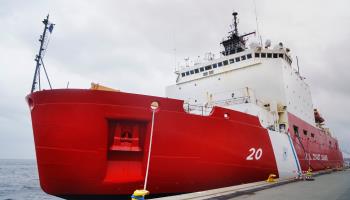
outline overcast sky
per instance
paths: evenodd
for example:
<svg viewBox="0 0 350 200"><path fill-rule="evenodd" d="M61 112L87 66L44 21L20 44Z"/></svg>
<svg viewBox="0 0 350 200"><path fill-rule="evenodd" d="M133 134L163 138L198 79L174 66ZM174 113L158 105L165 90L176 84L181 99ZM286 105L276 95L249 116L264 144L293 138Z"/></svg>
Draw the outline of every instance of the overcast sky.
<svg viewBox="0 0 350 200"><path fill-rule="evenodd" d="M174 67L176 62L182 62L184 58L202 56L207 52L218 52L221 48L219 44L229 30L233 10L239 11L239 29L242 33L256 30L253 0L218 0L214 1L192 0L160 0L142 1L128 0L102 1L76 0L38 1L0 0L0 158L35 158L35 154L29 110L24 99L30 91L35 66L34 59L39 47L38 39L43 27L41 21L49 12L51 20L56 25L51 37L48 50L45 56L44 61L54 88L66 87L68 80L70 88L89 88L92 81L129 92L165 96L165 86L175 83ZM263 40L270 39L274 45L281 41L292 50L293 56L298 56L302 74L311 87L314 105L319 108L332 132L340 141L342 150L350 152L350 135L349 131L350 117L350 69L350 14L349 10L350 4L348 0L327 1L321 0L256 0L259 27Z"/></svg>

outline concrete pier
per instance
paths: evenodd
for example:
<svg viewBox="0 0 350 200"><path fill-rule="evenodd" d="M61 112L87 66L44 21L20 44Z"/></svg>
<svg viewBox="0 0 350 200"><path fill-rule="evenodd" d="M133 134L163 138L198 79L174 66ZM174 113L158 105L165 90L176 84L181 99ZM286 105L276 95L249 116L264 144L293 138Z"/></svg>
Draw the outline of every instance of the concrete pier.
<svg viewBox="0 0 350 200"><path fill-rule="evenodd" d="M295 179L281 180L275 183L268 183L264 181L253 183L217 189L180 195L161 198L158 200L183 200L187 199L196 200L202 200L206 199L211 200L263 200L267 199L272 200L281 200L279 199L294 200L304 199L311 200L350 200L350 169L342 171L330 172L327 173L323 172L316 176L314 181L296 181Z"/></svg>
<svg viewBox="0 0 350 200"><path fill-rule="evenodd" d="M323 175L317 176L314 181L300 181L260 191L247 194L232 198L227 198L234 200L266 200L264 199L273 200L278 200L282 199L289 200L339 200L350 200L350 170L346 170Z"/></svg>

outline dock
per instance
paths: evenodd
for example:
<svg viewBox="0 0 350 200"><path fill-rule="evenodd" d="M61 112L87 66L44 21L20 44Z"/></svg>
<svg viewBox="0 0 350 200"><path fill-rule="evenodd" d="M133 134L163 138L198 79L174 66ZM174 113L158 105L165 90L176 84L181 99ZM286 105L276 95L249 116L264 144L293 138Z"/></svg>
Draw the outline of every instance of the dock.
<svg viewBox="0 0 350 200"><path fill-rule="evenodd" d="M216 189L173 196L158 198L156 199L159 200L203 200L263 200L267 199L272 200L288 199L295 200L299 199L318 200L350 200L350 169L339 171L325 171L314 174L314 181L297 180L293 179L279 180L274 183L268 183L264 181L246 184L235 186Z"/></svg>

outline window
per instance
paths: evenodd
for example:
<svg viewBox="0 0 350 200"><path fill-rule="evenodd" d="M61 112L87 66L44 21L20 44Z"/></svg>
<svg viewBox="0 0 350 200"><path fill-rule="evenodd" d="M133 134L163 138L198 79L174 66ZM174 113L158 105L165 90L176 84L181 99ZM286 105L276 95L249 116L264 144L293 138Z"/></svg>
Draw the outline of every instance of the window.
<svg viewBox="0 0 350 200"><path fill-rule="evenodd" d="M241 57L242 60L246 60L246 56L244 55L242 56Z"/></svg>
<svg viewBox="0 0 350 200"><path fill-rule="evenodd" d="M204 67L201 67L200 70L200 72L203 72L204 71Z"/></svg>
<svg viewBox="0 0 350 200"><path fill-rule="evenodd" d="M260 54L259 53L255 53L255 57L258 58L260 57Z"/></svg>
<svg viewBox="0 0 350 200"><path fill-rule="evenodd" d="M252 58L252 54L247 54L247 59L251 59Z"/></svg>
<svg viewBox="0 0 350 200"><path fill-rule="evenodd" d="M208 66L207 67L206 65L205 70L209 70L213 67L210 65Z"/></svg>
<svg viewBox="0 0 350 200"><path fill-rule="evenodd" d="M267 53L267 57L270 58L272 58L272 53Z"/></svg>
<svg viewBox="0 0 350 200"><path fill-rule="evenodd" d="M218 65L218 67L222 67L223 66L222 62L219 62Z"/></svg>
<svg viewBox="0 0 350 200"><path fill-rule="evenodd" d="M191 74L190 73L188 70L186 73L187 76Z"/></svg>
<svg viewBox="0 0 350 200"><path fill-rule="evenodd" d="M183 77L187 74L184 73L182 73L181 76Z"/></svg>
<svg viewBox="0 0 350 200"><path fill-rule="evenodd" d="M231 59L229 60L230 64L234 63L234 59Z"/></svg>
<svg viewBox="0 0 350 200"><path fill-rule="evenodd" d="M217 68L217 64L216 63L212 65L214 67L212 68Z"/></svg>
<svg viewBox="0 0 350 200"><path fill-rule="evenodd" d="M195 69L195 73L199 73L199 69Z"/></svg>
<svg viewBox="0 0 350 200"><path fill-rule="evenodd" d="M314 137L315 136L314 133L311 133L311 137Z"/></svg>
<svg viewBox="0 0 350 200"><path fill-rule="evenodd" d="M266 58L266 53L261 53L261 57L264 58Z"/></svg>
<svg viewBox="0 0 350 200"><path fill-rule="evenodd" d="M191 69L190 74L194 74L194 70L192 70Z"/></svg>
<svg viewBox="0 0 350 200"><path fill-rule="evenodd" d="M298 127L294 125L293 124L293 129L296 136L299 137Z"/></svg>
<svg viewBox="0 0 350 200"><path fill-rule="evenodd" d="M223 61L223 65L228 65L228 60L224 60L226 61Z"/></svg>
<svg viewBox="0 0 350 200"><path fill-rule="evenodd" d="M236 57L235 60L237 62L241 61L240 60L240 57Z"/></svg>
<svg viewBox="0 0 350 200"><path fill-rule="evenodd" d="M283 54L280 53L279 56L279 58L283 58Z"/></svg>
<svg viewBox="0 0 350 200"><path fill-rule="evenodd" d="M305 130L303 130L304 135L307 136L307 131Z"/></svg>
<svg viewBox="0 0 350 200"><path fill-rule="evenodd" d="M273 56L273 58L278 58L278 54L276 53L274 53Z"/></svg>

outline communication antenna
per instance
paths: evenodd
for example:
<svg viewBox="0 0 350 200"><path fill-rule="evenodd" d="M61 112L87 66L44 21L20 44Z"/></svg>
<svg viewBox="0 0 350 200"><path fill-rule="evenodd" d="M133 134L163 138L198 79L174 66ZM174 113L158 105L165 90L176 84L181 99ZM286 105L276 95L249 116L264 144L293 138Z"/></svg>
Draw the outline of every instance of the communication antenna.
<svg viewBox="0 0 350 200"><path fill-rule="evenodd" d="M298 56L296 56L297 65L298 73L299 74L300 74L300 70L299 65Z"/></svg>
<svg viewBox="0 0 350 200"><path fill-rule="evenodd" d="M175 31L174 29L173 36L173 45L174 49L173 47L174 59L174 65L176 71L177 69L177 54L176 50L177 52L176 46L175 35Z"/></svg>
<svg viewBox="0 0 350 200"><path fill-rule="evenodd" d="M256 4L255 0L253 0L254 8L256 23L256 29L257 35L260 40L260 46L262 46L262 36L260 35L259 28L258 18Z"/></svg>

